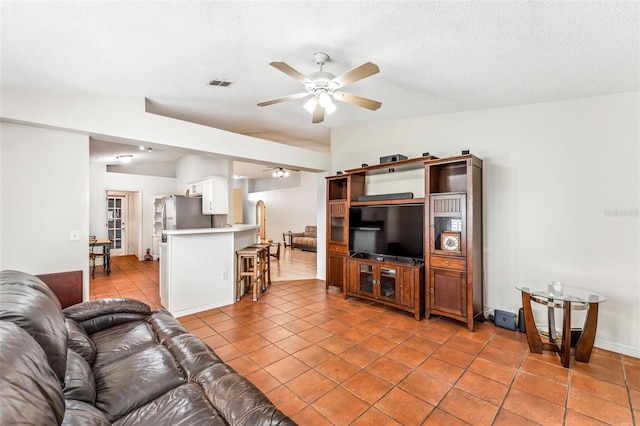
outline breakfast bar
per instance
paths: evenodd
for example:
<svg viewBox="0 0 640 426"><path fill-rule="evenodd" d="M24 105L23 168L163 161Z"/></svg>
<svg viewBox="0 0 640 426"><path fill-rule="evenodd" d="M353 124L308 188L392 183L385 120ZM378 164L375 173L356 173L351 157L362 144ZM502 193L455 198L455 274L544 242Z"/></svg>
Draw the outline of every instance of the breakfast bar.
<svg viewBox="0 0 640 426"><path fill-rule="evenodd" d="M234 303L235 273L235 252L256 242L258 225L234 225L229 227L194 229L165 230L166 243L160 243L160 297L162 306L177 317L183 316Z"/></svg>

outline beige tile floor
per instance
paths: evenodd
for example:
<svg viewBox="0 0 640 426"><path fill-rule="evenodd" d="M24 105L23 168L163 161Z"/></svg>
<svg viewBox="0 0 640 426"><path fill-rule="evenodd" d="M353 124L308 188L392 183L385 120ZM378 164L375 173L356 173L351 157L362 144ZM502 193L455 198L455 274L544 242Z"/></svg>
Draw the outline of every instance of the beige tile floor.
<svg viewBox="0 0 640 426"><path fill-rule="evenodd" d="M546 352L542 355L530 353L524 334L499 328L489 323L479 324L472 334L461 324L444 318L416 321L409 314L353 298L345 299L340 291L333 287L327 292L323 281L315 279L315 254L295 250L287 253L273 266L274 282L257 303L245 296L240 303L180 318L185 327L205 341L222 359L253 382L284 412L301 425L631 425L640 422L640 359L630 357L596 348L588 364L572 361L570 368L561 368L557 354ZM119 296L136 297L158 308L158 262L140 262L133 256L114 258L113 273L108 277L99 270L91 281L91 298Z"/></svg>
<svg viewBox="0 0 640 426"><path fill-rule="evenodd" d="M316 253L295 249L280 247L280 259L270 256L270 263L272 272L271 276L273 281L291 280L316 278ZM275 249L273 247L270 252L275 253Z"/></svg>

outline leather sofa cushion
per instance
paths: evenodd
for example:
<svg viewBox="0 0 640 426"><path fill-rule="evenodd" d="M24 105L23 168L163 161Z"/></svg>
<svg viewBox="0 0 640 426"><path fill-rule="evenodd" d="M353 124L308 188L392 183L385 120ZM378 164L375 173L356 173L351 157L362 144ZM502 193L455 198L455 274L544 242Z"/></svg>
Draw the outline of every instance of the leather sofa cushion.
<svg viewBox="0 0 640 426"><path fill-rule="evenodd" d="M234 425L245 425L250 426L262 424L268 419L272 424L277 424L287 418L271 404L267 397L250 382L239 375L230 367L223 363L219 363L205 369L194 378L197 383L202 386L207 396L217 410L227 419L235 419Z"/></svg>
<svg viewBox="0 0 640 426"><path fill-rule="evenodd" d="M59 302L51 290L37 277L19 271L1 271L0 276L0 320L10 321L22 328L35 339L42 348L47 357L48 363L56 374L61 384L64 380L66 368L67 344L67 331Z"/></svg>
<svg viewBox="0 0 640 426"><path fill-rule="evenodd" d="M96 386L94 376L90 366L84 358L73 350L69 349L67 359L67 370L65 378L64 393L66 399L72 399L94 404L96 397Z"/></svg>
<svg viewBox="0 0 640 426"><path fill-rule="evenodd" d="M94 369L97 390L96 407L107 413L107 417L112 422L159 397L165 393L185 382L177 364L169 351L163 346L156 345L103 366Z"/></svg>
<svg viewBox="0 0 640 426"><path fill-rule="evenodd" d="M93 365L93 369L126 357L150 345L154 345L158 343L155 335L149 324L145 321L134 321L105 329L90 336L94 343L97 351L96 358Z"/></svg>
<svg viewBox="0 0 640 426"><path fill-rule="evenodd" d="M158 340L162 344L168 339L177 335L187 333L187 331L169 312L162 310L153 313L147 320L153 329Z"/></svg>
<svg viewBox="0 0 640 426"><path fill-rule="evenodd" d="M66 308L64 311L65 316L72 319L77 322L81 322L96 317L116 313L135 313L145 315L149 315L151 311L149 306L143 302L138 300L125 298L105 298L79 304Z"/></svg>
<svg viewBox="0 0 640 426"><path fill-rule="evenodd" d="M89 335L110 327L131 321L140 320L145 320L151 313L150 307L143 302L138 300L122 298L112 298L108 299L102 299L83 303L66 308L63 312L66 317L72 319L82 326Z"/></svg>
<svg viewBox="0 0 640 426"><path fill-rule="evenodd" d="M200 387L193 383L188 383L174 389L151 402L116 421L113 426L155 425L164 424L175 426L208 425L229 425L210 403Z"/></svg>
<svg viewBox="0 0 640 426"><path fill-rule="evenodd" d="M198 373L212 365L222 362L214 352L201 340L195 336L190 334L182 334L170 339L166 344L169 351L170 351L187 375L187 379L191 381Z"/></svg>
<svg viewBox="0 0 640 426"><path fill-rule="evenodd" d="M2 374L2 384L0 388L0 400L3 404L0 408L0 423L10 422L12 424L37 425L60 424L63 418L65 405L63 393L58 377L48 364L46 356L41 346L23 329L8 321L0 321L0 370Z"/></svg>
<svg viewBox="0 0 640 426"><path fill-rule="evenodd" d="M76 322L70 319L66 319L65 322L68 332L68 347L82 356L90 365L94 363L96 352L96 347L83 328L79 326Z"/></svg>
<svg viewBox="0 0 640 426"><path fill-rule="evenodd" d="M62 426L111 426L112 424L106 417L105 413L91 405L81 401L67 399L66 402L66 412L65 410Z"/></svg>

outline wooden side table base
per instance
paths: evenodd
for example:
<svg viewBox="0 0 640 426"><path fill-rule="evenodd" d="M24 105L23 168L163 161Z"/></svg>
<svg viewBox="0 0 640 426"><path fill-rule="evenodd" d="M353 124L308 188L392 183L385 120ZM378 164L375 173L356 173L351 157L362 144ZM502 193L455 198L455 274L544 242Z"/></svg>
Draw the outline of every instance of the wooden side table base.
<svg viewBox="0 0 640 426"><path fill-rule="evenodd" d="M542 353L543 350L558 352L560 356L561 363L563 367L569 367L570 363L571 345L571 319L572 303L566 300L562 302L563 316L562 339L558 342L556 338L555 325L554 302L548 302L549 342L542 342L539 332L536 326L531 305L532 300L543 304L543 300L533 299L529 293L522 291L522 302L526 333L530 351L534 353ZM576 347L575 357L577 361L584 362L588 362L593 349L597 327L598 303L588 303L588 309L587 315L581 336ZM585 303L578 302L577 304L586 305Z"/></svg>

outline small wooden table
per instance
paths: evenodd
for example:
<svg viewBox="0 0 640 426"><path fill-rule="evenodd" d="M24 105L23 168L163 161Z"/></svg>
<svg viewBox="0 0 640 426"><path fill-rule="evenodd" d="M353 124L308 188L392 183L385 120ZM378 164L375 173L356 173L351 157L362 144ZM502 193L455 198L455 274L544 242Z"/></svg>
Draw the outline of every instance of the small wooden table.
<svg viewBox="0 0 640 426"><path fill-rule="evenodd" d="M101 246L104 254L103 259L103 267L107 273L107 275L110 275L111 269L110 248L111 250L111 240L104 238L106 239L90 239L89 243L91 247L96 247Z"/></svg>
<svg viewBox="0 0 640 426"><path fill-rule="evenodd" d="M569 367L570 363L571 335L571 310L588 310L581 334L576 346L575 359L581 362L588 362L594 345L597 326L598 308L599 304L607 300L604 296L585 290L571 287L563 286L561 291L554 291L552 287L545 290L533 290L527 285L515 286L522 294L522 302L526 334L530 350L535 353L542 353L542 349L558 352L564 367ZM549 342L542 342L532 312L531 301L548 306ZM557 342L554 308L563 309L563 323L561 341Z"/></svg>

